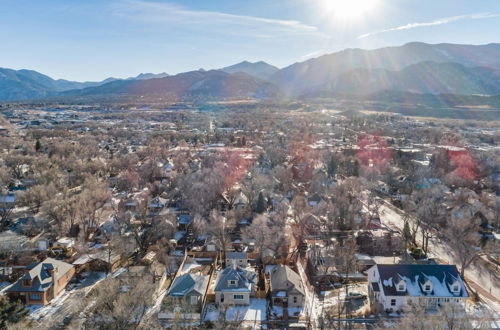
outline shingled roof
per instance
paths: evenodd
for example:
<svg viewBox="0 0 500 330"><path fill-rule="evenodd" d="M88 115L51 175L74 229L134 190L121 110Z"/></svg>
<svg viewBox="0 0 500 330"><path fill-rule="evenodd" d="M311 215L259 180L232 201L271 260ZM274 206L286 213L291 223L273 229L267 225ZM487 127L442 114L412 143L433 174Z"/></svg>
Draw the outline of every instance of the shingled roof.
<svg viewBox="0 0 500 330"><path fill-rule="evenodd" d="M373 266L378 268L380 278L381 288L386 296L407 296L452 297L468 297L468 293L464 284L455 265L421 265L417 264L397 265L380 265ZM396 286L402 279L406 285L406 290L402 291L397 291ZM422 286L428 281L432 284L432 292L426 292ZM460 287L458 292L453 292L451 288L456 282Z"/></svg>
<svg viewBox="0 0 500 330"><path fill-rule="evenodd" d="M51 258L47 258L40 263L28 265L28 270L24 275L7 290L7 292L41 292L46 290L53 285L53 281L51 271L55 269L55 280L58 280L66 274L73 266L70 264ZM23 280L31 280L31 286L28 287L23 285Z"/></svg>
<svg viewBox="0 0 500 330"><path fill-rule="evenodd" d="M169 296L184 296L194 291L201 295L204 295L207 287L208 286L209 276L205 275L201 275L187 273L175 279L168 293Z"/></svg>
<svg viewBox="0 0 500 330"><path fill-rule="evenodd" d="M271 288L273 292L278 291L284 291L291 292L295 290L304 295L305 293L302 282L300 276L289 267L285 265L277 265L271 272L270 276L271 278Z"/></svg>
<svg viewBox="0 0 500 330"><path fill-rule="evenodd" d="M214 291L246 291L251 292L252 288L256 281L256 276L255 272L254 272L234 266L230 266L221 271L218 275ZM229 285L229 281L236 281L236 285Z"/></svg>

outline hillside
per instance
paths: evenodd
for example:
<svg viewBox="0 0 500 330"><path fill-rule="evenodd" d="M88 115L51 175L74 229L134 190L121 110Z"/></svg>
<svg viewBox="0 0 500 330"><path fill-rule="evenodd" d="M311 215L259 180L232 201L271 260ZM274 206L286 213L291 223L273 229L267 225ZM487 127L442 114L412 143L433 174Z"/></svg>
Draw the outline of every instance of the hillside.
<svg viewBox="0 0 500 330"><path fill-rule="evenodd" d="M215 99L248 98L271 98L280 96L280 90L270 83L253 77L243 73L230 74L219 70L201 71L202 70L183 73L173 76L155 79L141 80L124 80L114 81L100 86L65 92L61 95L68 96L76 96L80 97L89 96L103 96L110 95L133 96L153 96L171 100Z"/></svg>
<svg viewBox="0 0 500 330"><path fill-rule="evenodd" d="M306 91L303 95L308 97L323 96L331 96L340 93L364 95L386 90L401 91L428 94L464 94L468 95L477 94L493 95L500 94L500 70L481 67L468 67L455 63L422 62L407 67L399 71L393 71L385 69L368 69L360 68L343 73L324 82L323 86L317 86Z"/></svg>
<svg viewBox="0 0 500 330"><path fill-rule="evenodd" d="M423 62L448 63L452 62L468 67L486 67L496 70L500 70L500 44L492 44L476 46L472 45L439 44L435 45L414 42L398 47L387 47L374 50L348 49L291 65L278 71L271 77L271 81L279 86L289 95L298 95L312 91L324 89L324 86L330 84L343 74L356 69L365 69L371 71L378 69L384 69L392 71L399 71L411 65Z"/></svg>
<svg viewBox="0 0 500 330"><path fill-rule="evenodd" d="M220 69L223 71L229 73L233 73L242 72L254 77L264 80L270 79L272 75L276 73L280 69L267 63L262 61L257 62L253 63L247 61L243 61L243 62L230 66Z"/></svg>

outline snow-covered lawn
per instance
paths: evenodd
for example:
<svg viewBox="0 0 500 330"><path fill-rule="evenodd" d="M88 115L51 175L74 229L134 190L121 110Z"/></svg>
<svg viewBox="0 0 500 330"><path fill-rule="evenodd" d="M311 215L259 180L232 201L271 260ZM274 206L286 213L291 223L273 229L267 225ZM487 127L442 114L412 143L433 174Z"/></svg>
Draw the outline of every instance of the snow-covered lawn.
<svg viewBox="0 0 500 330"><path fill-rule="evenodd" d="M220 315L220 312L216 305L212 303L211 303L207 305L205 311L204 321L209 321L214 322L218 320Z"/></svg>
<svg viewBox="0 0 500 330"><path fill-rule="evenodd" d="M259 321L266 320L266 309L267 303L266 299L262 299L252 298L250 301L250 305L246 306L232 306L227 309L226 314L226 318L229 320Z"/></svg>
<svg viewBox="0 0 500 330"><path fill-rule="evenodd" d="M226 319L230 321L243 321L245 326L249 326L254 328L258 326L261 322L267 319L266 315L267 303L267 299L263 299L251 298L249 306L229 306L226 311ZM210 321L214 322L220 319L220 310L215 304L211 303L206 306L205 315L203 320L206 322Z"/></svg>
<svg viewBox="0 0 500 330"><path fill-rule="evenodd" d="M63 305L66 300L70 297L70 291L63 291L60 295L54 298L49 305L44 306L40 305L31 305L27 307L30 313L30 317L34 319L38 320L42 318L49 317L59 310Z"/></svg>

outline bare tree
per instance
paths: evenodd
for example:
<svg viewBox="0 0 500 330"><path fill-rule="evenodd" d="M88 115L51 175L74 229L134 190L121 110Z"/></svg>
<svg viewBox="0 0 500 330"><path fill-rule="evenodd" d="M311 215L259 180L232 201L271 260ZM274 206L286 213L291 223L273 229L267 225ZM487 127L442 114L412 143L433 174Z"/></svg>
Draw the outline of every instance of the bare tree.
<svg viewBox="0 0 500 330"><path fill-rule="evenodd" d="M88 298L90 308L86 312L85 322L84 326L88 328L115 329L139 329L140 323L147 311L153 303L152 299L155 288L152 281L144 279L125 280L118 278L107 278L98 285L91 293Z"/></svg>
<svg viewBox="0 0 500 330"><path fill-rule="evenodd" d="M451 216L448 222L448 227L445 232L447 241L451 248L451 252L458 261L460 266L461 276L464 279L465 271L478 257L480 253L480 237L477 232L478 224L472 219L461 219Z"/></svg>

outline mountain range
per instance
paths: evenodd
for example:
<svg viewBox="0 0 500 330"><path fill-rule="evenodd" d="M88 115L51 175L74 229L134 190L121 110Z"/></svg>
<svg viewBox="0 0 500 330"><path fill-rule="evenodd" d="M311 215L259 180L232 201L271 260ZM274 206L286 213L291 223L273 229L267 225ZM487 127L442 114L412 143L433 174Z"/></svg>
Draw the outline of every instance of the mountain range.
<svg viewBox="0 0 500 330"><path fill-rule="evenodd" d="M279 69L262 61L253 63L246 61L216 70L201 70L182 73L175 75L146 73L126 79L109 78L100 82L77 82L60 79L56 80L35 71L23 70L0 69L0 101L6 101L65 97L119 97L154 96L169 100L186 100L254 98L293 98L330 97L338 95L371 95L385 91L420 94L500 95L500 44L476 45L441 44L429 44L414 42L397 47L389 47L372 50L348 49L298 63Z"/></svg>

